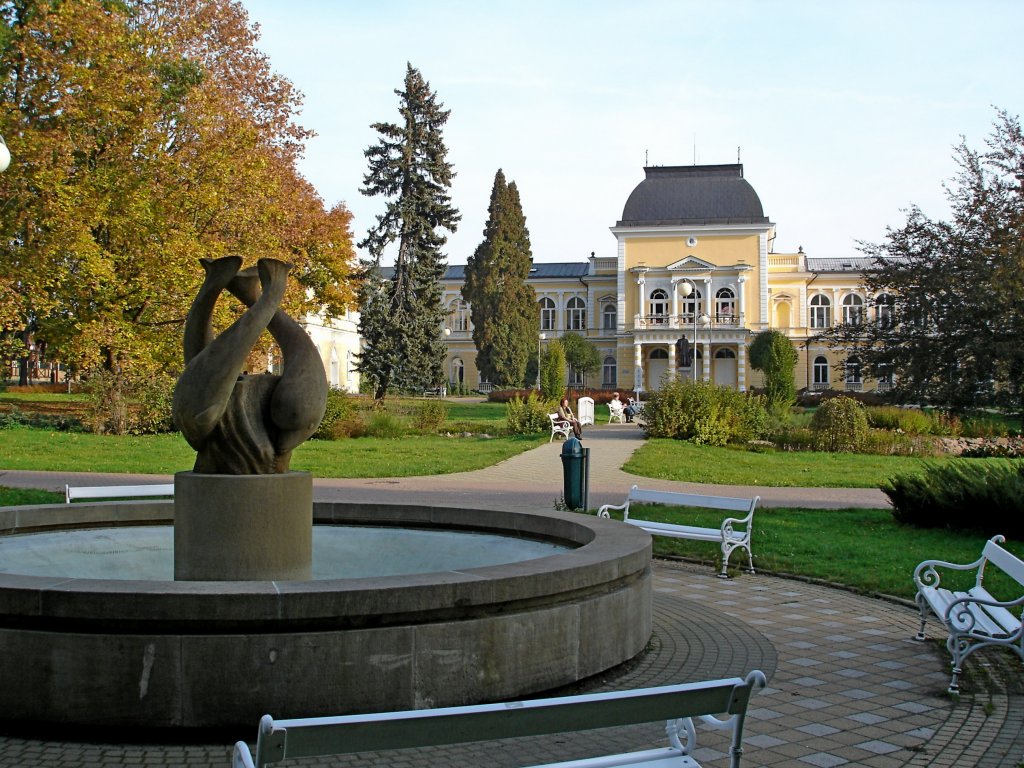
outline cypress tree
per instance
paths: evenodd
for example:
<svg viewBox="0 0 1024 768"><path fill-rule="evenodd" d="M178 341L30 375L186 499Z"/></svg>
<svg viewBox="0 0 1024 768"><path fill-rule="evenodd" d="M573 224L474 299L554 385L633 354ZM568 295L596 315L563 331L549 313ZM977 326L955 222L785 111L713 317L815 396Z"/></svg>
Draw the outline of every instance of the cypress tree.
<svg viewBox="0 0 1024 768"><path fill-rule="evenodd" d="M477 349L476 363L478 371L485 380L515 387L523 385L528 364L536 348L538 328L538 311L534 292L527 282L532 262L529 234L515 182L507 183L500 168L496 173L490 199L488 219L484 229L484 239L467 262L462 296L470 305L474 342Z"/></svg>
<svg viewBox="0 0 1024 768"><path fill-rule="evenodd" d="M449 115L419 71L408 64L403 90L397 90L403 123L376 123L371 126L380 136L379 142L364 151L369 166L361 192L368 196L384 195L388 200L385 209L359 246L368 250L371 258L363 260L364 281L361 299L360 333L365 343L357 369L373 383L375 400L382 401L390 389L417 391L444 383L443 313L441 280L447 264L441 250L448 238L438 230L454 232L461 217L452 204L449 191L454 174L441 133ZM381 277L381 256L390 245L397 244L393 275L388 279Z"/></svg>

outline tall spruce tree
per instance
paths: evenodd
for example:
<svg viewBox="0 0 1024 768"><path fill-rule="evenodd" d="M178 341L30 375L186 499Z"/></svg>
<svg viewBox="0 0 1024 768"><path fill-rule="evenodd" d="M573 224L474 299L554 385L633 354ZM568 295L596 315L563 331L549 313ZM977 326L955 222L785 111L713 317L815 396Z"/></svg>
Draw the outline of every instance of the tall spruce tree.
<svg viewBox="0 0 1024 768"><path fill-rule="evenodd" d="M527 283L532 262L529 234L515 181L508 184L500 168L495 177L490 199L488 220L485 226L483 241L468 260L462 294L470 306L474 342L477 349L476 364L481 376L488 381L516 387L523 385L527 367L536 347L538 328L537 306L534 291Z"/></svg>
<svg viewBox="0 0 1024 768"><path fill-rule="evenodd" d="M455 231L461 216L451 202L449 191L454 174L441 133L449 115L419 71L408 64L403 90L398 90L402 123L376 123L371 126L380 134L380 141L365 151L369 167L364 179L363 195L388 197L384 214L376 216L376 223L359 246L368 250L371 257L362 261L365 279L361 299L360 333L365 345L356 368L373 383L375 400L382 401L390 390L414 391L437 386L444 382L443 310L441 281L447 264L441 250L448 238L439 230ZM382 277L381 257L392 244L398 244L391 279Z"/></svg>

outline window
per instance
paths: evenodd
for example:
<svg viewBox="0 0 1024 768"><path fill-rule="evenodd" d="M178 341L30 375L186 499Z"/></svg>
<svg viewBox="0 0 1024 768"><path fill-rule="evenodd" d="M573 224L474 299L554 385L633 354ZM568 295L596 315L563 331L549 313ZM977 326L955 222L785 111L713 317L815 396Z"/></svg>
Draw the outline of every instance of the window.
<svg viewBox="0 0 1024 768"><path fill-rule="evenodd" d="M843 315L843 323L849 325L858 325L864 322L864 303L862 297L856 294L850 294L843 298L843 305L842 309Z"/></svg>
<svg viewBox="0 0 1024 768"><path fill-rule="evenodd" d="M887 294L879 294L875 300L875 304L876 322L879 327L887 329L893 327L893 309L895 301L891 295Z"/></svg>
<svg viewBox="0 0 1024 768"><path fill-rule="evenodd" d="M659 324L665 324L668 313L668 297L666 291L660 289L656 289L650 293L650 314L654 323Z"/></svg>
<svg viewBox="0 0 1024 768"><path fill-rule="evenodd" d="M814 361L812 369L813 379L812 390L826 390L829 386L829 367L827 359L823 356L817 356Z"/></svg>
<svg viewBox="0 0 1024 768"><path fill-rule="evenodd" d="M448 319L448 326L452 332L463 332L468 330L468 305L464 300L456 299L449 304Z"/></svg>
<svg viewBox="0 0 1024 768"><path fill-rule="evenodd" d="M735 293L729 288L722 288L717 291L715 297L715 314L717 322L731 323L735 321Z"/></svg>
<svg viewBox="0 0 1024 768"><path fill-rule="evenodd" d="M465 371L464 364L461 358L454 358L451 362L451 380L453 387L461 387L466 382L464 381Z"/></svg>
<svg viewBox="0 0 1024 768"><path fill-rule="evenodd" d="M570 299L567 305L567 330L574 331L586 330L586 306L584 301L577 297Z"/></svg>
<svg viewBox="0 0 1024 768"><path fill-rule="evenodd" d="M847 391L860 391L862 387L861 367L859 359L855 357L847 358L845 365L845 387Z"/></svg>
<svg viewBox="0 0 1024 768"><path fill-rule="evenodd" d="M617 379L617 365L616 358L612 356L608 356L604 358L602 369L602 386L607 387L615 387Z"/></svg>
<svg viewBox="0 0 1024 768"><path fill-rule="evenodd" d="M736 355L734 351L726 348L722 348L717 351L714 355L715 359L735 359Z"/></svg>
<svg viewBox="0 0 1024 768"><path fill-rule="evenodd" d="M542 331L550 331L555 330L555 305L552 299L546 297L541 299L539 303L540 309L540 327Z"/></svg>
<svg viewBox="0 0 1024 768"><path fill-rule="evenodd" d="M661 359L668 360L668 353L665 349L659 348L655 348L650 352L649 356L649 360L654 360Z"/></svg>
<svg viewBox="0 0 1024 768"><path fill-rule="evenodd" d="M689 296L682 299L681 308L684 322L693 323L696 315L698 314L698 307L702 297L700 291L694 288Z"/></svg>
<svg viewBox="0 0 1024 768"><path fill-rule="evenodd" d="M877 390L880 392L890 392L893 388L893 373L891 367L887 365L879 365L877 373Z"/></svg>
<svg viewBox="0 0 1024 768"><path fill-rule="evenodd" d="M615 303L605 303L602 308L602 330L615 330L617 326L617 309Z"/></svg>
<svg viewBox="0 0 1024 768"><path fill-rule="evenodd" d="M811 298L810 303L810 328L828 328L831 324L831 305L829 299L821 293Z"/></svg>

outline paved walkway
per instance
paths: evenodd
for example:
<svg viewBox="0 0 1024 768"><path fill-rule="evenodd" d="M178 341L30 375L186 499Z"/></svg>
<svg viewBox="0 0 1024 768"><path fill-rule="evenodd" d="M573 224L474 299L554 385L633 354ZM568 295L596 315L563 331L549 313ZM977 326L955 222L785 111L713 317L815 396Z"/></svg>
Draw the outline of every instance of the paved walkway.
<svg viewBox="0 0 1024 768"><path fill-rule="evenodd" d="M587 683L587 690L617 689L744 674L759 667L769 676L769 688L754 699L747 732L744 766L948 766L1013 767L1024 758L1024 704L1019 663L1007 654L981 652L969 663L964 695L955 703L946 697L948 655L939 641L913 642L918 623L916 611L908 605L862 597L843 590L760 574L719 581L710 567L658 560L655 565L655 632L649 650L639 659ZM561 494L559 445L552 443L486 470L458 475L381 481L317 481L316 497L494 506L511 509L546 509ZM44 737L0 736L0 766L227 766L231 740L255 737L255 722L249 731L175 744L132 744L133 733L105 734L90 742L48 732ZM661 744L662 730L655 724L503 745L470 745L394 755L294 762L295 766L509 766ZM620 499L633 481L661 488L709 488L638 479L617 469L639 443L637 433L626 425L588 429L585 444L592 448L591 504ZM757 488L766 505L793 504L828 507L884 505L884 499L866 493ZM697 758L707 766L726 765L722 735L699 728ZM64 474L0 473L0 484L63 488ZM747 494L751 489L714 487L717 493Z"/></svg>

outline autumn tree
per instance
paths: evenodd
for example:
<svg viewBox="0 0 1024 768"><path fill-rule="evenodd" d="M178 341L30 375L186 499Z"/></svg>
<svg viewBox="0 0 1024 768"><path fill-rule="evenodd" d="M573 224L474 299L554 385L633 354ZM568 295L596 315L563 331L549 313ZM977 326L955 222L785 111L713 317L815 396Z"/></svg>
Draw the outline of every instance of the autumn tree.
<svg viewBox="0 0 1024 768"><path fill-rule="evenodd" d="M468 260L462 294L470 306L474 342L477 350L476 365L483 379L515 387L523 386L529 362L532 358L538 331L536 298L532 288L527 282L532 262L529 234L515 182L507 183L503 171L498 169L493 183L483 241Z"/></svg>
<svg viewBox="0 0 1024 768"><path fill-rule="evenodd" d="M984 151L973 150L963 141L955 150L960 170L946 187L951 213L948 220L932 219L917 207L910 208L905 225L889 229L883 243L861 245L863 251L874 258L874 269L865 276L865 290L875 298L871 311L831 330L825 338L858 359L868 376L893 379L897 400L927 402L962 410L984 404L1001 406L1024 412L1024 249L1024 139L1018 117L999 111Z"/></svg>
<svg viewBox="0 0 1024 768"><path fill-rule="evenodd" d="M288 81L274 74L256 46L258 35L239 3L228 0L79 0L75 2L8 2L0 5L0 121L15 161L1 178L0 271L5 281L0 316L9 331L33 327L55 355L81 372L102 369L119 376L141 378L181 369L180 335L185 315L203 276L196 259L238 253L248 261L273 256L295 264L295 279L284 307L293 314L323 310L330 317L354 303L353 262L349 213L342 204L329 210L295 166L310 133L294 121L302 98ZM237 308L224 301L218 324L228 323Z"/></svg>
<svg viewBox="0 0 1024 768"><path fill-rule="evenodd" d="M441 249L448 240L443 231L454 232L461 217L451 202L449 190L454 175L441 132L450 115L418 70L408 64L403 90L396 90L402 122L372 124L380 140L365 151L369 167L364 179L363 195L386 197L385 209L359 246L368 250L371 257L363 260L365 283L360 299L360 332L364 344L357 368L373 384L375 401L382 402L390 390L419 391L444 384L445 347L442 336L444 319L441 282L447 264ZM381 268L381 257L394 245L394 269L386 279Z"/></svg>

